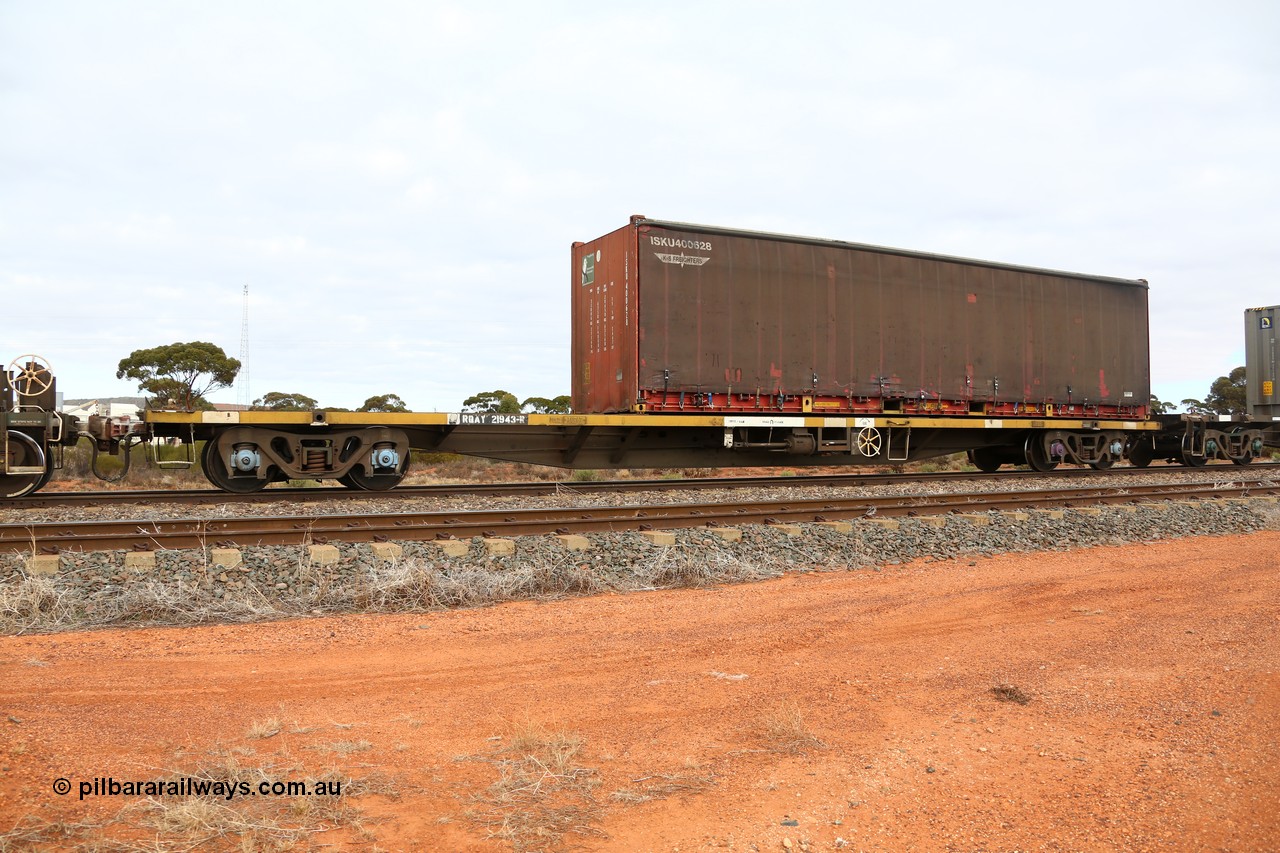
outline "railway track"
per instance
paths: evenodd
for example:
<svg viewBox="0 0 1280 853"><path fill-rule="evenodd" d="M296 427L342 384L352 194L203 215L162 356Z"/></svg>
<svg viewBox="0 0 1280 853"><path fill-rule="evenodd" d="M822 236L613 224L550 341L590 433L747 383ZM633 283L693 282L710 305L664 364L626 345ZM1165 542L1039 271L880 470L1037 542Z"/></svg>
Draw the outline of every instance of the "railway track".
<svg viewBox="0 0 1280 853"><path fill-rule="evenodd" d="M1023 470L996 472L875 473L714 478L658 479L453 484L404 486L385 491L354 491L342 487L272 488L248 494L234 494L215 489L183 490L123 490L71 492L41 492L31 496L3 501L2 508L43 508L61 506L141 503L202 504L297 502L317 502L348 499L376 500L486 495L515 496L542 496L586 493L828 486L838 488L898 484L1000 479L1051 478L1074 479L1100 475L1089 468L1069 468L1046 473ZM1108 469L1106 476L1170 475L1220 469L1235 478L1247 474L1251 479L1264 471L1280 469L1280 463L1256 463L1245 469L1231 464L1194 468L1179 466L1140 468L1127 467Z"/></svg>
<svg viewBox="0 0 1280 853"><path fill-rule="evenodd" d="M529 535L848 520L873 516L885 518L996 510L1073 507L1183 499L1234 498L1280 495L1280 487L1267 478L1252 478L1228 485L1197 483L1069 488L1015 492L982 492L961 494L807 499L629 506L426 512L368 513L340 515L202 519L56 522L0 525L0 552L53 553L72 551L198 549L213 546L297 545L330 542L415 541L452 538L525 536Z"/></svg>

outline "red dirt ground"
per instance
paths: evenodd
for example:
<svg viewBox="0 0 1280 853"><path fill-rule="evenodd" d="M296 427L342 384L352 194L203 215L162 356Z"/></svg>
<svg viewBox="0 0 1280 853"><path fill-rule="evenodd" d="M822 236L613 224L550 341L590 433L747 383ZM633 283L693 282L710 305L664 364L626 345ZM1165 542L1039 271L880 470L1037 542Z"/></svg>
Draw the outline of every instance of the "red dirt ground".
<svg viewBox="0 0 1280 853"><path fill-rule="evenodd" d="M297 779L337 766L354 778L379 770L399 794L354 797L379 848L387 850L510 850L513 843L493 836L498 819L528 817L526 849L645 850L1280 850L1280 532L911 565L878 571L806 574L750 585L624 595L405 616L355 616L242 626L105 631L0 639L0 832L30 813L53 820L103 821L127 804L123 798L58 796L49 789L53 779L146 778L193 767L211 752L240 750L240 762L298 766ZM580 752L503 803L491 783L538 731L581 738ZM307 843L363 850L370 845L349 827L311 835ZM1009 684L1031 696L1028 705L998 701L991 688ZM253 723L279 719L281 733L264 740L247 736ZM557 816L572 817L569 835L535 834Z"/></svg>

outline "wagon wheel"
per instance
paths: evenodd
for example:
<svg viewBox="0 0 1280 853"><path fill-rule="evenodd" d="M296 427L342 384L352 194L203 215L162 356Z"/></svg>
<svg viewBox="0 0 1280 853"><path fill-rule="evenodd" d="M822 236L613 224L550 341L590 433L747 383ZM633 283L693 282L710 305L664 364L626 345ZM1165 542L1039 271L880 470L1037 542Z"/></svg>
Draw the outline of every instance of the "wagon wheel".
<svg viewBox="0 0 1280 853"><path fill-rule="evenodd" d="M216 450L217 438L207 440L201 455L201 467L207 479L215 486L224 491L242 494L257 492L264 488L271 481L254 477L233 477L230 472L226 463Z"/></svg>
<svg viewBox="0 0 1280 853"><path fill-rule="evenodd" d="M42 468L41 473L23 474L0 473L0 498L19 498L33 493L43 486L51 475L50 461L37 441L27 434L14 430L9 430L3 468L4 472L16 467Z"/></svg>
<svg viewBox="0 0 1280 853"><path fill-rule="evenodd" d="M1230 457L1232 462L1237 465L1246 465L1250 464L1254 457L1253 447L1251 443L1247 443L1242 453L1239 457ZM1231 431L1234 437L1245 431L1243 427L1238 427Z"/></svg>
<svg viewBox="0 0 1280 853"><path fill-rule="evenodd" d="M1197 456L1193 453L1194 443L1190 435L1186 435L1182 438L1179 460L1185 465L1189 467L1202 467L1207 464L1208 460L1206 456L1202 455Z"/></svg>
<svg viewBox="0 0 1280 853"><path fill-rule="evenodd" d="M339 482L348 488L356 490L373 491L384 491L392 489L402 481L408 470L411 458L410 454L406 453L398 469L393 472L370 475L365 473L366 469L364 465L353 466L348 472L339 478Z"/></svg>
<svg viewBox="0 0 1280 853"><path fill-rule="evenodd" d="M54 472L54 458L50 455L46 453L45 466L45 471L36 486L33 492L38 491L43 488L52 479Z"/></svg>
<svg viewBox="0 0 1280 853"><path fill-rule="evenodd" d="M365 475L362 468L356 467L343 476L339 478L339 482L351 489L366 491L384 491L392 489L402 481L404 474L400 472L392 474L382 474L370 476Z"/></svg>
<svg viewBox="0 0 1280 853"><path fill-rule="evenodd" d="M881 435L878 429L873 427L866 427L858 431L856 438L856 444L858 451L862 456L873 457L880 455L881 449Z"/></svg>
<svg viewBox="0 0 1280 853"><path fill-rule="evenodd" d="M1049 457L1039 436L1034 434L1029 434L1024 445L1024 458L1031 469L1041 473L1047 473L1057 468L1058 461Z"/></svg>
<svg viewBox="0 0 1280 853"><path fill-rule="evenodd" d="M997 448L983 447L968 451L967 455L970 462L980 471L990 473L997 471L1001 466L1003 462L1001 454Z"/></svg>
<svg viewBox="0 0 1280 853"><path fill-rule="evenodd" d="M13 373L13 384L19 396L28 397L36 396L49 389L53 381L53 376L49 362L42 357L34 354L27 354L18 357L10 363L9 368Z"/></svg>
<svg viewBox="0 0 1280 853"><path fill-rule="evenodd" d="M1154 459L1154 447L1153 440L1149 437L1143 436L1130 439L1127 450L1127 456L1131 465L1138 468L1147 468Z"/></svg>

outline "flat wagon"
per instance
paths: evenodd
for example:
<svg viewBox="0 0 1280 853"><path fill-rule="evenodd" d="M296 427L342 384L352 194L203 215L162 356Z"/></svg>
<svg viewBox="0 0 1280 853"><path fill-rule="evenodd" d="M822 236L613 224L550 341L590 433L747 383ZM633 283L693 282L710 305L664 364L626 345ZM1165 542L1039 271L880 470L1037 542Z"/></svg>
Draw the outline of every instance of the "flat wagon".
<svg viewBox="0 0 1280 853"><path fill-rule="evenodd" d="M415 449L576 468L892 465L963 451L982 471L1019 463L1045 472L1064 462L1106 468L1123 459L1139 467L1161 458L1197 466L1215 458L1244 464L1280 442L1274 324L1280 308L1246 311L1250 413L1229 416L1151 414L1147 281L1043 269L860 244L635 218L619 230L571 247L572 414L145 411L137 424L94 417L85 426L50 411L52 375L35 363L25 363L0 389L0 497L29 494L47 481L61 447L85 435L107 453L144 439L169 437L200 448L198 463L212 483L231 492L251 492L285 479L336 479L352 489L388 489L403 480Z"/></svg>

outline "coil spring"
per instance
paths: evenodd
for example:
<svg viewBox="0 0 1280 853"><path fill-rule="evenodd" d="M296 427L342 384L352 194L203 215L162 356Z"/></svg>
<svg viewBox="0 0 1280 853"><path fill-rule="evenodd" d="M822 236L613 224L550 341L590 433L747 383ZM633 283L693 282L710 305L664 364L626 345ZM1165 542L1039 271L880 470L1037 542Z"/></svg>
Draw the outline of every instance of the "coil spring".
<svg viewBox="0 0 1280 853"><path fill-rule="evenodd" d="M313 471L324 470L327 466L327 452L324 448L312 449L307 448L303 450L303 455L301 469L305 471Z"/></svg>

